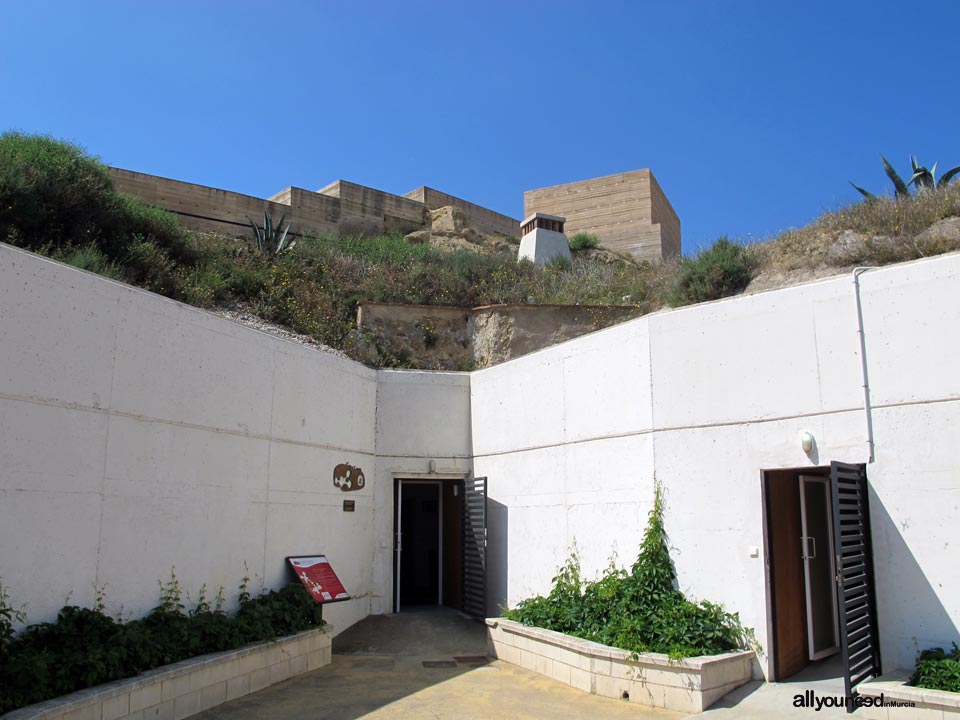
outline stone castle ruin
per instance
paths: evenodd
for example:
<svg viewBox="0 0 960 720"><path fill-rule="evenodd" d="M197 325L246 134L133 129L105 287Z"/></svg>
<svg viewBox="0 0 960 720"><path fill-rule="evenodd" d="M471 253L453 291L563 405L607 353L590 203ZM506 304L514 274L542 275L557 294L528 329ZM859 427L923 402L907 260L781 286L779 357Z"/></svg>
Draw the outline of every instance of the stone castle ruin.
<svg viewBox="0 0 960 720"><path fill-rule="evenodd" d="M232 236L249 235L249 219L259 222L265 212L277 221L283 216L296 236L305 232L335 235L376 235L397 231L406 235L434 228L431 212L450 207L462 226L482 235L520 238L520 221L482 206L425 186L400 196L340 179L314 192L290 186L267 199L113 167L115 188L176 213L184 226L199 231L216 232ZM680 255L680 221L649 169L645 169L524 192L525 217L540 213L565 217L567 236L584 231L596 235L603 247L655 263Z"/></svg>

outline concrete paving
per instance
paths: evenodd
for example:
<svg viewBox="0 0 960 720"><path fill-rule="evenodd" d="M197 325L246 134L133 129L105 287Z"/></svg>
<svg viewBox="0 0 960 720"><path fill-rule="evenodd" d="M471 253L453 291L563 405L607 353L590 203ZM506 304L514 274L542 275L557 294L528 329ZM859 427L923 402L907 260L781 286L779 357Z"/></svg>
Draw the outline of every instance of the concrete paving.
<svg viewBox="0 0 960 720"><path fill-rule="evenodd" d="M632 705L628 702L590 695L522 668L486 658L486 626L453 610L435 608L367 618L334 639L332 664L194 716L202 720L289 720L305 718L320 720L386 719L397 720L432 718L447 720L509 720L628 718L635 720L679 720L683 714Z"/></svg>
<svg viewBox="0 0 960 720"><path fill-rule="evenodd" d="M818 697L832 697L843 696L844 690L840 658L834 657L814 664L783 682L771 683L751 682L730 693L704 712L690 717L690 719L717 720L759 720L769 718L811 718L839 720L848 716L844 709L822 707L820 712L810 708L794 707L794 697L812 689Z"/></svg>

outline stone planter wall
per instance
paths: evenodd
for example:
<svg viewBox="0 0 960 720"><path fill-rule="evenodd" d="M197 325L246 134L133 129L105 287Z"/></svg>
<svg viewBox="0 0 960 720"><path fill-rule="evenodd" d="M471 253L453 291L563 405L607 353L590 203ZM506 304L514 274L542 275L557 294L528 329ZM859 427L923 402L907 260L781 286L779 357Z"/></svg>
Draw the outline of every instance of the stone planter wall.
<svg viewBox="0 0 960 720"><path fill-rule="evenodd" d="M215 706L331 663L331 629L330 625L277 640L252 644L235 650L201 656L152 670L137 676L83 690L20 709L2 716L3 720L180 720Z"/></svg>
<svg viewBox="0 0 960 720"><path fill-rule="evenodd" d="M919 688L907 684L912 673L906 670L898 670L883 675L875 680L860 684L856 689L862 697L876 698L883 694L884 707L863 707L858 711L867 720L947 720L951 718L960 718L960 693ZM903 703L913 703L913 707L900 705Z"/></svg>
<svg viewBox="0 0 960 720"><path fill-rule="evenodd" d="M700 712L737 687L752 679L754 651L744 651L675 661L662 654L644 654L634 661L628 652L544 629L529 627L501 618L487 619L489 653L497 658L529 669L589 693L611 698L624 699L644 705L691 713Z"/></svg>

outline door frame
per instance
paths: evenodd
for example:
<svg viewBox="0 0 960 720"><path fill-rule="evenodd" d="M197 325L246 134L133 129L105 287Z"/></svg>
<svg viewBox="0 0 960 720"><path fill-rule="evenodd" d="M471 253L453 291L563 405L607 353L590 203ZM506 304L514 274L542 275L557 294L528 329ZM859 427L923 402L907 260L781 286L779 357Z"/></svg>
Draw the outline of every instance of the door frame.
<svg viewBox="0 0 960 720"><path fill-rule="evenodd" d="M773 532L772 523L776 515L771 503L770 485L773 481L769 474L774 473L792 473L797 477L821 472L823 477L829 477L830 465L800 467L765 467L760 470L760 485L762 504L762 532L764 567L764 584L766 604L767 635L770 651L768 655L767 670L768 681L778 681L782 679L781 673L777 632L778 625L776 592L774 582L776 560L773 555Z"/></svg>
<svg viewBox="0 0 960 720"><path fill-rule="evenodd" d="M433 484L438 486L438 531L439 535L438 572L438 605L443 605L443 577L444 545L443 540L444 530L443 487L444 483L464 481L466 474L429 474L409 472L407 473L393 473L393 547L391 572L393 577L392 610L395 614L401 611L400 598L400 556L402 549L402 541L400 520L401 483L416 484Z"/></svg>

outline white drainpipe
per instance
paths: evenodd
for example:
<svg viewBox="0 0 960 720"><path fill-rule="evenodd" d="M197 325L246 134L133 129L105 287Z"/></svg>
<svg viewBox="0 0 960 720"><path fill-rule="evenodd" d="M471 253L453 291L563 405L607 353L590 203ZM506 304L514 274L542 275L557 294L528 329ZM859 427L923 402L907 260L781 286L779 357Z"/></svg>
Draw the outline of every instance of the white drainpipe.
<svg viewBox="0 0 960 720"><path fill-rule="evenodd" d="M855 290L855 294L862 373L862 385L864 393L864 406L867 430L867 441L869 453L868 463L873 463L875 458L875 449L872 419L872 414L866 354L866 349L862 308L860 293L859 275L869 270L880 269L874 266L861 266L853 269L852 276Z"/></svg>

